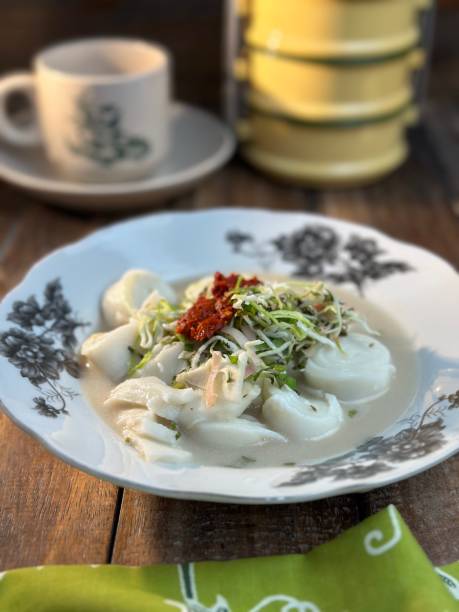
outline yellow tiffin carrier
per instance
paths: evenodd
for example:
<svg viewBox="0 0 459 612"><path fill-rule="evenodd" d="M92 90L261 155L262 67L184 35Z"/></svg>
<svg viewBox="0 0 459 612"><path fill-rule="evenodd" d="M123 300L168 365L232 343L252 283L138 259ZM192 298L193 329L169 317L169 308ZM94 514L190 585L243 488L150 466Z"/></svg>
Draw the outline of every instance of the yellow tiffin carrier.
<svg viewBox="0 0 459 612"><path fill-rule="evenodd" d="M243 147L243 154L253 165L273 176L287 181L305 185L345 187L368 183L378 179L397 167L407 158L407 145L405 139L405 128L416 120L417 114L413 108L408 108L400 112L371 122L332 124L318 124L302 122L286 117L265 114L255 111L251 112L247 121L240 126L246 141Z"/></svg>
<svg viewBox="0 0 459 612"><path fill-rule="evenodd" d="M247 6L250 23L246 36L246 41L249 45L301 57L329 59L342 59L379 57L400 52L414 46L419 40L419 27L418 22L419 12L431 4L429 0L251 0Z"/></svg>
<svg viewBox="0 0 459 612"><path fill-rule="evenodd" d="M247 117L239 125L243 154L256 167L283 180L307 185L337 187L359 185L374 181L401 165L407 156L406 128L418 117L413 104L414 74L424 63L424 51L417 47L420 39L420 12L430 4L428 0L276 0L250 0L246 7L245 53L235 64L235 76L246 83L244 98L248 108Z"/></svg>
<svg viewBox="0 0 459 612"><path fill-rule="evenodd" d="M239 61L237 66L238 76L248 78L250 86L247 93L248 103L266 112L281 113L308 120L333 121L363 119L385 115L407 105L412 97L412 83L413 71L422 65L424 56L420 49L412 49L407 52L381 60L342 62L329 62L288 57L269 53L262 50L248 49L247 60Z"/></svg>

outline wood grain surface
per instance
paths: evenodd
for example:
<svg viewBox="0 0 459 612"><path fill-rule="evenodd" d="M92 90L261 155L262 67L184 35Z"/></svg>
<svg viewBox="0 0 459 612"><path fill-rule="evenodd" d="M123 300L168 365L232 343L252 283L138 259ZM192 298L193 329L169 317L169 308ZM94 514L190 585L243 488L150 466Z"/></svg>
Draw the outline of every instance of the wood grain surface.
<svg viewBox="0 0 459 612"><path fill-rule="evenodd" d="M117 488L71 468L51 456L38 443L20 431L4 416L0 416L0 570L23 565L51 563L97 563L112 562L128 564L184 561L196 559L216 559L305 551L331 538L388 503L395 503L435 564L459 559L459 455L410 480L364 494L344 496L310 503L281 506L245 506L169 500ZM249 206L312 212L368 224L402 240L407 240L439 254L454 265L459 266L459 220L452 209L457 181L457 158L452 153L459 140L459 61L457 57L457 29L448 21L436 55L425 123L411 134L412 155L409 161L398 171L372 187L347 191L316 191L280 185L259 174L236 159L228 167L201 185L196 191L163 206L166 210L200 209L218 205ZM77 239L100 226L122 219L127 215L83 215L42 204L2 183L0 187L0 290L2 294L17 283L36 260L54 248ZM14 12L16 4L10 2L7 7Z"/></svg>

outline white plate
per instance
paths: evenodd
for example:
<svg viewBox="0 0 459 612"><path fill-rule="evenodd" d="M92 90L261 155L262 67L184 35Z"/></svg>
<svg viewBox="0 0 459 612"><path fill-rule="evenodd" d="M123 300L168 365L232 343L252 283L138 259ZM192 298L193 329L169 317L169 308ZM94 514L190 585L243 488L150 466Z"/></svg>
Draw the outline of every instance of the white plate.
<svg viewBox="0 0 459 612"><path fill-rule="evenodd" d="M46 158L41 148L31 149L4 146L0 146L0 178L32 193L37 197L67 207L85 210L111 210L154 205L175 196L191 188L199 181L218 169L231 157L235 147L235 138L230 129L216 118L206 112L181 103L175 103L171 110L171 151L152 176L136 181L101 184L73 182L59 175Z"/></svg>
<svg viewBox="0 0 459 612"><path fill-rule="evenodd" d="M8 415L61 459L85 471L118 484L165 496L245 503L278 503L308 500L354 491L363 491L411 476L447 458L459 449L459 327L457 322L459 298L459 276L446 262L424 250L394 240L370 228L312 215L236 209L223 209L204 212L153 215L110 227L53 253L33 267L21 284L7 296L0 307L0 394ZM259 272L317 274L345 283L350 290L363 290L366 298L392 314L413 339L420 370L417 394L404 415L386 431L350 453L312 466L265 468L182 467L176 468L146 463L109 428L83 399L75 369L74 356L82 339L100 326L99 302L101 291L131 267L151 268L170 281L211 273L217 268L225 272L244 270Z"/></svg>

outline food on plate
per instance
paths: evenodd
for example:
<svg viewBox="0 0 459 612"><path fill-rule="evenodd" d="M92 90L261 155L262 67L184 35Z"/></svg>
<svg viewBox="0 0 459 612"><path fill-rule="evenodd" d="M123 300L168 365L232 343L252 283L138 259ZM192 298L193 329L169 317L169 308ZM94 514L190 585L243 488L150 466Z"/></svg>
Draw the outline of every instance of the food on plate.
<svg viewBox="0 0 459 612"><path fill-rule="evenodd" d="M349 411L349 406L372 402L387 393L396 372L390 351L354 308L347 307L324 282L287 279L277 280L236 273L225 275L219 272L193 282L179 292L156 275L146 270L129 270L102 296L102 311L108 330L93 334L83 344L81 352L89 370L105 381L104 408L122 437L148 460L169 463L191 463L200 448L213 455L216 463L230 451L250 462L255 462L249 455L262 447L280 449L288 445L305 446L336 436L355 410Z"/></svg>

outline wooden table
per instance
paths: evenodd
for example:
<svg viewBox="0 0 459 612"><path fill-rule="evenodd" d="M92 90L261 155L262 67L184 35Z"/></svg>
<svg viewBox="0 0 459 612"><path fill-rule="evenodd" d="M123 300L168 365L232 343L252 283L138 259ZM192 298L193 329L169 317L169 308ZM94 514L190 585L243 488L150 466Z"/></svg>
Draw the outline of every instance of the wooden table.
<svg viewBox="0 0 459 612"><path fill-rule="evenodd" d="M140 564L304 552L326 541L389 503L395 503L434 563L439 564L459 559L459 455L417 477L365 494L348 495L310 503L275 506L244 506L170 500L118 488L71 468L48 453L4 416L0 416L0 569L48 563L107 563ZM403 168L373 187L340 192L316 191L281 186L258 174L237 160L194 192L165 206L168 210L199 209L226 204L308 211L369 224L396 238L424 246L458 266L459 262L459 221L450 206L458 192L459 182L453 171L459 157L458 128L459 68L454 53L457 28L445 24L451 35L440 49L431 89L432 93L424 125L412 135L413 156ZM49 207L2 184L0 190L0 291L4 293L19 281L33 263L52 249L79 238L104 224L123 218L119 215L84 215Z"/></svg>

